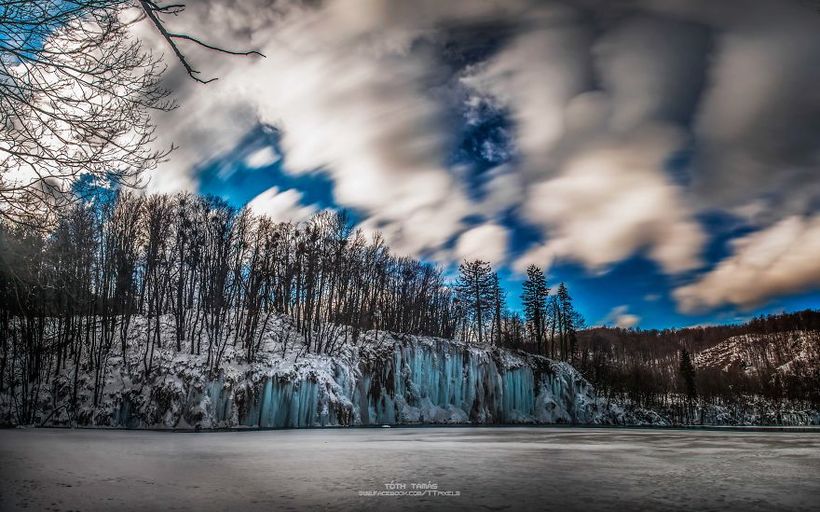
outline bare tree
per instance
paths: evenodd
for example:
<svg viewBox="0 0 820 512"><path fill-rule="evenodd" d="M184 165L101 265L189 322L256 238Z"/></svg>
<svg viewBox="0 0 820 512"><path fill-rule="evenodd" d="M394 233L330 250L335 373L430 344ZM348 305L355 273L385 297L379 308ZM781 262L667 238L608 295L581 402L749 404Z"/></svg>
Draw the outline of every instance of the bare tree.
<svg viewBox="0 0 820 512"><path fill-rule="evenodd" d="M202 80L176 44L182 40L216 51L238 55L259 54L254 51L230 51L204 42L194 36L167 30L162 16L180 14L184 7L179 4L163 6L149 0L0 0L0 219L31 225L53 224L59 211L77 197L77 185L83 181L101 182L114 187L139 187L143 172L153 169L173 150L173 144L158 150L154 147L155 129L151 119L152 112L171 110L175 105L161 82L164 65L160 57L146 50L129 29L132 24L147 18L157 29L191 77L202 84L213 80Z"/></svg>

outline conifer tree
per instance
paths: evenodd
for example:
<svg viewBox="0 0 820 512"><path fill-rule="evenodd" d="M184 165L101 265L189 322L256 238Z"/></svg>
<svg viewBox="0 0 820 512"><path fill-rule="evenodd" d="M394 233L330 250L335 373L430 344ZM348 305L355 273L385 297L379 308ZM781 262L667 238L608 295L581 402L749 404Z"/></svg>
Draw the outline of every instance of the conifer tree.
<svg viewBox="0 0 820 512"><path fill-rule="evenodd" d="M577 342L577 331L584 328L585 323L583 317L576 311L572 302L572 298L565 284L561 282L558 288L556 296L561 353L562 360L571 360L576 350Z"/></svg>
<svg viewBox="0 0 820 512"><path fill-rule="evenodd" d="M465 261L459 267L459 276L456 285L456 292L464 308L468 320L472 322L476 330L479 344L483 343L484 324L492 313L494 290L493 272L488 262L480 260Z"/></svg>
<svg viewBox="0 0 820 512"><path fill-rule="evenodd" d="M679 371L683 382L686 399L686 403L687 417L689 417L693 401L696 400L697 396L696 382L695 380L696 372L689 353L687 349L683 348L681 352L680 364Z"/></svg>
<svg viewBox="0 0 820 512"><path fill-rule="evenodd" d="M506 298L505 293L499 282L498 274L494 272L492 275L493 287L493 294L492 298L493 304L493 328L494 334L493 339L496 344L500 344L502 340L502 335L503 331L502 326L502 318L505 307Z"/></svg>
<svg viewBox="0 0 820 512"><path fill-rule="evenodd" d="M538 349L541 353L545 352L543 346L544 342L547 310L547 305L546 303L549 292L546 279L541 269L534 265L530 265L527 269L527 278L523 284L522 300L526 322L532 336L535 340Z"/></svg>

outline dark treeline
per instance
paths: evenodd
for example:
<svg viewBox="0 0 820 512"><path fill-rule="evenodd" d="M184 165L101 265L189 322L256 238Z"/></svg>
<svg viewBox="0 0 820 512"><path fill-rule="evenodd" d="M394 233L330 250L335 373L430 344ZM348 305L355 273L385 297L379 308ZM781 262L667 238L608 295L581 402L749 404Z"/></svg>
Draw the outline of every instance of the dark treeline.
<svg viewBox="0 0 820 512"><path fill-rule="evenodd" d="M18 395L23 423L43 386L67 368L93 377L93 405L99 401L110 357L139 351L142 375L149 376L155 367L159 347L204 356L210 371L216 373L229 345L248 362L256 360L265 331L277 314L286 318L288 333L301 333L300 351L333 354L367 330L380 330L526 348L568 359L576 345L576 331L582 323L563 284L556 295L550 298L540 269L530 268L530 280L540 280L536 288L524 290L528 308L524 319L507 311L496 273L483 261L464 261L457 280L450 284L438 267L391 253L380 236L369 237L352 228L343 213L323 212L302 224L280 223L233 208L217 198L186 194L141 196L122 194L108 199L95 198L66 212L56 227L47 233L19 224L0 224L0 393L9 388ZM135 317L142 322L138 341L133 339Z"/></svg>
<svg viewBox="0 0 820 512"><path fill-rule="evenodd" d="M804 337L811 348L809 357L816 357L820 348L820 311L805 311L758 317L744 324L658 330L639 330L599 327L579 332L579 354L576 365L600 392L616 398L625 398L645 408L671 407L682 400L697 400L701 403L729 403L742 397L761 396L775 403L786 400L820 405L820 370L816 362L792 361L798 350L803 350L799 340ZM730 337L749 335L737 348L751 361L751 368L732 367L724 368L707 359L699 362L694 355L714 347ZM791 361L787 368L778 368ZM805 331L801 336L795 331Z"/></svg>

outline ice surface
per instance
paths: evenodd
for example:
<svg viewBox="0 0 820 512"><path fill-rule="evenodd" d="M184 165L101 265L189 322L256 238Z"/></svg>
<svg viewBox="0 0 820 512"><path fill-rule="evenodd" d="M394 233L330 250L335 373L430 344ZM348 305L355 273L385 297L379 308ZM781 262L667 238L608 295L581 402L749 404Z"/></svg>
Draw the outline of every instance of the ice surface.
<svg viewBox="0 0 820 512"><path fill-rule="evenodd" d="M0 510L198 510L282 511L287 510L725 510L733 511L816 510L820 499L820 435L816 433L602 429L558 427L450 428L424 427L181 433L146 431L36 429L0 430ZM436 483L439 490L459 491L461 496L359 496L360 491L383 490L390 483Z"/></svg>

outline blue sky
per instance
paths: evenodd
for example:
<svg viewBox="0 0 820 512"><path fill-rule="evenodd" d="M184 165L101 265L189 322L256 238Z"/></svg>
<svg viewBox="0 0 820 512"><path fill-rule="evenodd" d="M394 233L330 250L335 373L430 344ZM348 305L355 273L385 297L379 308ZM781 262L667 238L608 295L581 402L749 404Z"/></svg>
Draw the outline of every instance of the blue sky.
<svg viewBox="0 0 820 512"><path fill-rule="evenodd" d="M463 258L490 260L501 275L511 309L518 309L522 270L532 263L546 269L551 284L566 281L588 323L653 328L742 321L756 314L820 307L820 97L814 93L820 80L820 16L803 0L664 0L646 3L575 0L488 0L484 2L425 0L330 0L319 3L238 0L229 12L202 0L172 22L179 33L198 33L207 25L209 41L224 48L249 47L265 54L239 58L193 47L185 54L217 82L195 83L174 54L164 55L165 82L181 107L155 116L157 151L177 148L150 178L148 192L198 191L277 219L298 221L321 209L344 209L352 222L367 232L381 231L394 251L440 264L451 276ZM145 20L130 27L146 47L165 45Z"/></svg>
<svg viewBox="0 0 820 512"><path fill-rule="evenodd" d="M189 57L220 80L203 86L186 79L184 70L171 57L167 76L181 107L158 118L158 141L180 147L152 178L150 191L197 190L287 221L324 208L343 208L366 230L379 229L397 252L437 262L452 271L463 257L493 260L507 291L511 308L519 308L521 270L531 263L547 268L551 284L566 281L588 322L655 328L741 321L755 314L820 307L820 96L810 93L820 81L820 18L804 1L752 0L744 3L670 0L651 3L523 0L474 2L329 0L320 4L286 3L274 10L264 0L241 0L227 22L209 24L209 37L220 45L257 47L267 58L224 58L192 49ZM179 30L196 32L195 23L214 14L205 0L175 22Z"/></svg>
<svg viewBox="0 0 820 512"><path fill-rule="evenodd" d="M820 290L777 297L758 307L750 308L723 307L700 314L682 314L669 294L680 280L664 275L655 263L639 253L600 272L591 272L578 263L564 262L549 267L550 284L566 282L580 310L590 325L605 324L611 325L616 321L608 315L618 306L627 306L629 313L641 317L637 327L648 329L743 322L756 315L820 307ZM237 208L243 207L255 197L271 187L300 190L303 205L316 205L320 208L343 208L349 212L354 223L363 217L357 211L336 204L333 198L333 182L322 169L295 176L286 170L284 157L262 168L249 168L246 164L247 157L265 146L271 148L282 157L276 130L261 126L247 134L235 150L209 162L196 171L199 177L199 192L221 197ZM488 139L497 143L501 137L498 132L508 128L504 119L493 114L488 125L484 123L478 131L469 127L455 149L449 164L471 165L471 181L478 183L483 173L500 162L489 162L476 151ZM754 230L739 224L730 217L715 215L702 221L714 238L706 249L706 270L729 255L728 241ZM503 224L512 232L508 248L512 255L521 254L528 247L542 238L537 230L528 225L512 212L506 212ZM508 307L520 311L520 293L523 276L506 265L496 265L507 295ZM454 273L454 265L447 270Z"/></svg>

